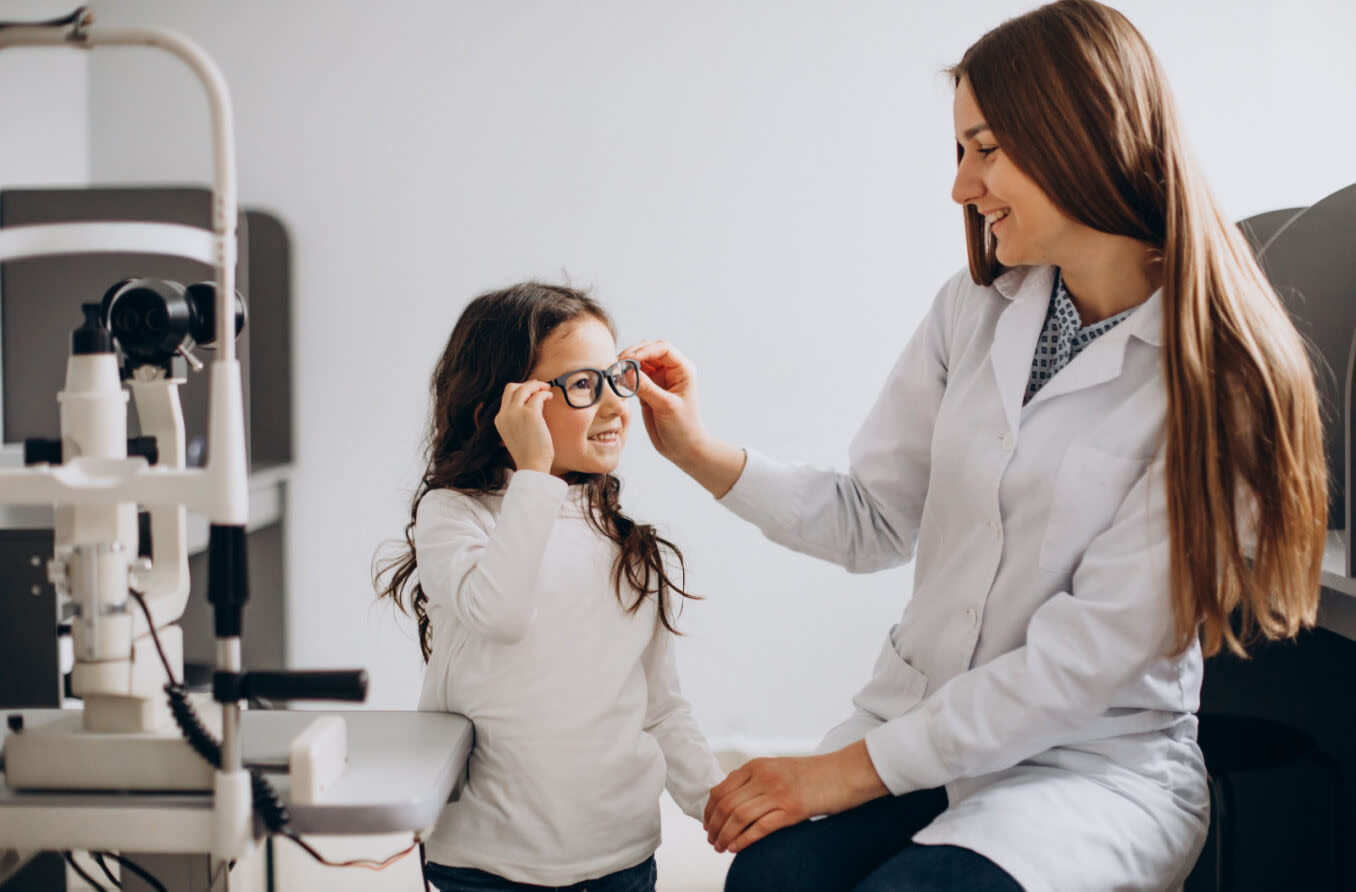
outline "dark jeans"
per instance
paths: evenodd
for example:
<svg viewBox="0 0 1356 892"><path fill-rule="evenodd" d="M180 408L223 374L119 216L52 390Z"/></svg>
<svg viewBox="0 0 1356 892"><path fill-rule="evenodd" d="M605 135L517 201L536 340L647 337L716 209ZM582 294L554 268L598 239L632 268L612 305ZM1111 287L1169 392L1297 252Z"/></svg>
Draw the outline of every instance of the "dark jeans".
<svg viewBox="0 0 1356 892"><path fill-rule="evenodd" d="M655 860L651 857L640 864L599 878L587 880L567 886L544 886L514 882L478 869L445 866L430 861L425 867L425 879L441 892L535 892L552 889L556 892L654 892L657 876Z"/></svg>
<svg viewBox="0 0 1356 892"><path fill-rule="evenodd" d="M997 865L974 851L954 846L926 846L914 844L909 840L947 807L947 797L942 789L920 791L898 797L887 796L842 813L816 821L808 821L777 831L737 854L726 877L725 892L961 892L1022 892L1021 886Z"/></svg>

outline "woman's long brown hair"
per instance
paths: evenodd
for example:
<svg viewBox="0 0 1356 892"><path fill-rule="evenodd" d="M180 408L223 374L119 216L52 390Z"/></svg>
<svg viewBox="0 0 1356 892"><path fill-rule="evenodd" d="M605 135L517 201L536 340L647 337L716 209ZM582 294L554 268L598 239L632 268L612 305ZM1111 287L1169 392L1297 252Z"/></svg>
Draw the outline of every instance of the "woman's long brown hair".
<svg viewBox="0 0 1356 892"><path fill-rule="evenodd" d="M1143 37L1119 12L1091 0L1061 0L1004 23L977 41L951 71L957 84L966 79L1001 150L1070 218L1096 230L1137 239L1162 258L1167 404L1165 461L1171 548L1171 583L1178 653L1189 646L1199 631L1206 656L1226 647L1241 656L1250 640L1288 638L1315 622L1329 499L1317 392L1304 344L1237 227L1222 215L1184 141L1165 76ZM976 283L988 285L1003 271L975 207L964 208L971 274ZM1256 535L1250 561L1244 539ZM1229 622L1236 609L1240 618L1237 632Z"/></svg>
<svg viewBox="0 0 1356 892"><path fill-rule="evenodd" d="M456 323L431 378L432 410L426 445L427 465L414 495L403 543L395 555L375 561L374 581L379 599L388 598L403 612L415 616L425 663L433 650L432 631L427 611L428 598L417 578L417 552L413 533L420 501L430 491L447 488L479 496L504 489L513 462L493 422L507 383L525 381L537 361L543 340L563 324L589 316L615 329L607 311L583 292L561 286L528 281L472 299ZM585 487L588 523L620 547L612 573L617 597L629 614L637 611L647 596L657 598L660 622L676 633L673 594L694 599L684 588L683 558L679 549L649 525L637 523L620 510L620 481L612 474L568 474L567 482ZM668 562L676 564L677 582ZM625 589L635 593L628 604Z"/></svg>

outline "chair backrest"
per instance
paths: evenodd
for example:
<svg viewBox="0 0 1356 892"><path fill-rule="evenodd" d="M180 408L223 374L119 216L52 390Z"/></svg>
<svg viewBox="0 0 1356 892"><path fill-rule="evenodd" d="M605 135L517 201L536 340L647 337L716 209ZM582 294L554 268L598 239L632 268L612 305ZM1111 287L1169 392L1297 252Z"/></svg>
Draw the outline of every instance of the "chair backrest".
<svg viewBox="0 0 1356 892"><path fill-rule="evenodd" d="M1302 335L1310 344L1322 407L1325 432L1325 450L1330 476L1330 528L1346 530L1349 480L1346 442L1348 438L1353 335L1356 331L1356 184L1331 194L1285 222L1261 248L1259 261Z"/></svg>
<svg viewBox="0 0 1356 892"><path fill-rule="evenodd" d="M1249 243L1255 256L1260 254L1265 247L1288 223L1305 210L1302 206L1260 213L1239 222L1238 226Z"/></svg>
<svg viewBox="0 0 1356 892"><path fill-rule="evenodd" d="M1345 482L1346 492L1351 493L1356 482L1356 333L1354 333L1347 367L1346 386L1345 461ZM1356 512L1353 508L1356 503L1356 498L1347 498L1345 523L1343 528L1346 532L1346 576L1356 578L1356 541L1352 541L1352 530L1356 528Z"/></svg>

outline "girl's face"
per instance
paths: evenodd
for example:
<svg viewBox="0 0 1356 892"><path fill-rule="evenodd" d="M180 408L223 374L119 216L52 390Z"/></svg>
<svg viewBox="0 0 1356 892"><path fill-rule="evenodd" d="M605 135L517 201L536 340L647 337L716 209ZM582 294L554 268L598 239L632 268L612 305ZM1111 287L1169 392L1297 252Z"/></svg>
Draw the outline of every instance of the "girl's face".
<svg viewBox="0 0 1356 892"><path fill-rule="evenodd" d="M587 408L575 408L569 405L559 387L552 387L552 396L544 405L543 416L553 442L555 454L551 470L553 475L575 472L594 474L610 473L617 467L629 426L629 408L605 381L599 402ZM541 342L538 360L530 375L534 380L549 381L574 370L588 368L606 371L617 362L617 349L612 333L606 325L595 317L584 315L557 327Z"/></svg>
<svg viewBox="0 0 1356 892"><path fill-rule="evenodd" d="M999 262L1008 267L1044 264L1064 265L1055 254L1060 246L1067 247L1082 227L1059 211L1040 188L1011 161L988 128L967 80L962 79L956 88L954 102L954 127L961 154L952 193L953 200L962 205L973 205L985 219L996 240L996 254Z"/></svg>

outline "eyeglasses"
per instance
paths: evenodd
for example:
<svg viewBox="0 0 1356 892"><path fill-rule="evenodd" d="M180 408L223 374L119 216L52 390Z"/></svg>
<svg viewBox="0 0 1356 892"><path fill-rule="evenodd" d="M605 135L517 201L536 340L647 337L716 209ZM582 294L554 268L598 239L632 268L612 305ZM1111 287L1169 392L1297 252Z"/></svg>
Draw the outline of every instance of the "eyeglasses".
<svg viewBox="0 0 1356 892"><path fill-rule="evenodd" d="M625 359L618 362L606 370L582 369L573 370L547 382L551 386L560 386L569 406L580 409L591 407L601 399L604 379L618 397L627 398L636 395L639 385L639 366L637 360Z"/></svg>

